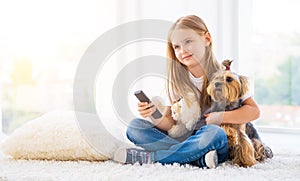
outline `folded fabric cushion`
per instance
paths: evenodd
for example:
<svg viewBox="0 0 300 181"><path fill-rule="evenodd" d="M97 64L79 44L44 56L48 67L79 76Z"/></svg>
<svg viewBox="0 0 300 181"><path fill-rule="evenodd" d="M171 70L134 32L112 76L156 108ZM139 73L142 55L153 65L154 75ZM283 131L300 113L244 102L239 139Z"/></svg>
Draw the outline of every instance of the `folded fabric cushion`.
<svg viewBox="0 0 300 181"><path fill-rule="evenodd" d="M9 155L15 159L29 159L64 160L77 160L100 161L108 160L112 157L113 153L122 143L111 135L103 128L97 128L92 124L96 124L89 121L94 116L87 113L80 113L86 119L85 130L81 129L82 123L80 124L76 121L75 112L71 111L54 111L46 114L38 118L28 122L19 128L16 129L9 137L5 139L1 145L2 152L7 155Z"/></svg>

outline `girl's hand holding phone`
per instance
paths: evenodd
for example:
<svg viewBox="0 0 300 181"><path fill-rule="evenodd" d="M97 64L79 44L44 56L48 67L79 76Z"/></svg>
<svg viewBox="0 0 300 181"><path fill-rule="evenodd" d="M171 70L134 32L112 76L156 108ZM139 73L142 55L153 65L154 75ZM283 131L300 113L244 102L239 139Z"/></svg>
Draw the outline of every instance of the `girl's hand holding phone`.
<svg viewBox="0 0 300 181"><path fill-rule="evenodd" d="M139 102L138 105L138 110L141 116L144 118L150 117L155 111L156 109L155 105L152 103L143 102Z"/></svg>

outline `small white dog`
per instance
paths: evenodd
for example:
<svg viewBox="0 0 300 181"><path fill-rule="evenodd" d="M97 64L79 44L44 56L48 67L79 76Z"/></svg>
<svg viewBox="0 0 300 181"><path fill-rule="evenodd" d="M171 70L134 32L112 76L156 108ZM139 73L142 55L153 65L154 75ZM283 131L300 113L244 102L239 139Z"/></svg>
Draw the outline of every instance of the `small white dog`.
<svg viewBox="0 0 300 181"><path fill-rule="evenodd" d="M176 137L180 137L193 130L201 114L201 110L199 105L193 92L189 93L188 94L188 99L191 105L187 105L186 101L184 99L180 99L179 101L172 105L171 109L172 111L172 116L173 118L176 122L168 132L169 136L176 138Z"/></svg>

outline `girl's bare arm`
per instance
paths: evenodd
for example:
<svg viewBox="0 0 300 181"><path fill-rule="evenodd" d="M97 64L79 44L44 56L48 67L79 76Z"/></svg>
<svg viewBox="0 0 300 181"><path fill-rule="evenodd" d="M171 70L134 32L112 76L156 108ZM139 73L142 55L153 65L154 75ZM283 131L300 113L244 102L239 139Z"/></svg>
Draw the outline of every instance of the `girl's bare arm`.
<svg viewBox="0 0 300 181"><path fill-rule="evenodd" d="M245 123L252 121L259 118L260 114L260 110L258 106L252 98L250 97L243 102L243 106L237 109L232 111L220 112L214 112L206 115L206 120L207 124L214 124L219 125L222 123L242 124Z"/></svg>
<svg viewBox="0 0 300 181"><path fill-rule="evenodd" d="M249 122L259 118L260 116L260 110L258 106L252 98L250 97L243 102L243 106L238 109L231 111L225 112L224 115L223 122L221 123L227 123L240 124Z"/></svg>
<svg viewBox="0 0 300 181"><path fill-rule="evenodd" d="M152 121L155 126L162 130L167 131L175 124L173 119L171 115L171 108L170 106L166 106L162 113L163 115L162 117L158 119L155 119L150 115L155 111L156 107L152 105L154 104L152 103L148 104L147 102L141 102L139 103L138 104L138 110L140 114L143 118L150 117ZM151 107L152 106L154 107ZM150 107L152 108L149 108Z"/></svg>

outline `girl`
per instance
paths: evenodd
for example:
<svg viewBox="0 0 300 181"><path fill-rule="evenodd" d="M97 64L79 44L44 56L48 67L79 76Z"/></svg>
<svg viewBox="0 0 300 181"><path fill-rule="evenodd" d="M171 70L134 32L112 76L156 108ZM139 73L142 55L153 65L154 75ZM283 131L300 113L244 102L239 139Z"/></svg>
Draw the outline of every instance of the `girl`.
<svg viewBox="0 0 300 181"><path fill-rule="evenodd" d="M225 112L215 112L209 113L209 109L211 100L206 90L209 80L216 71L218 71L221 67L215 59L212 50L212 41L211 36L203 20L193 14L179 19L174 23L170 30L168 35L167 56L170 60L168 63L168 77L170 82L167 86L167 93L171 103L180 98L187 100L187 92L193 92L198 98L200 107L204 116L200 119L192 133L188 137L180 138L173 138L167 135L167 131L175 124L171 114L171 104L166 107L163 113L163 117L159 119L154 119L151 115L157 108L151 103L142 102L138 104L138 111L143 118L150 117L152 122L141 119L133 119L127 129L127 138L136 145L145 149L143 150L132 148L120 148L115 152L113 160L123 163L132 163L139 162L140 164L158 162L164 164L177 163L184 164L189 163L201 167L214 168L220 163L225 162L228 158L229 153L226 134L219 126L222 123L244 123L249 122L258 118L260 114L260 110L254 100L249 96L244 97L243 102L243 106L236 110Z"/></svg>

